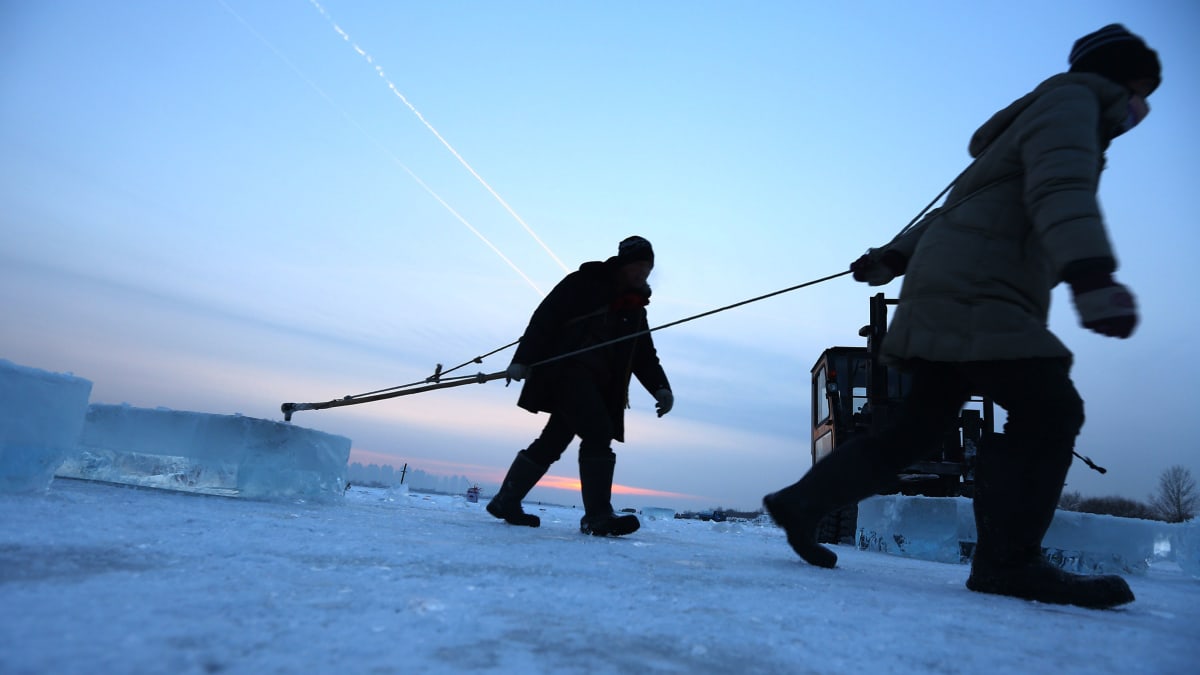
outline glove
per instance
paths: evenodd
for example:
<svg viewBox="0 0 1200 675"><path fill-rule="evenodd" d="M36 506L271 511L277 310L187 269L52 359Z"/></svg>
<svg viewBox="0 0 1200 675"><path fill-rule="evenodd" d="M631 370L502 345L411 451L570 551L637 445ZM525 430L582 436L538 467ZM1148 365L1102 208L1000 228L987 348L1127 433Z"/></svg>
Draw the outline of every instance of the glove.
<svg viewBox="0 0 1200 675"><path fill-rule="evenodd" d="M881 253L879 249L869 249L868 252L853 262L850 266L854 279L861 282L866 282L872 286L879 286L887 284L906 270L907 262L903 255L891 250Z"/></svg>
<svg viewBox="0 0 1200 675"><path fill-rule="evenodd" d="M506 368L506 383L513 381L521 381L528 375L528 367L523 364L515 362L513 362Z"/></svg>
<svg viewBox="0 0 1200 675"><path fill-rule="evenodd" d="M1128 338L1133 332L1138 320L1135 300L1128 288L1114 280L1110 274L1094 274L1068 282L1072 289L1074 303L1082 325L1089 330L1109 337Z"/></svg>
<svg viewBox="0 0 1200 675"><path fill-rule="evenodd" d="M672 409L674 400L673 393L669 389L664 387L659 389L654 393L654 397L657 401L656 406L657 414L660 418Z"/></svg>

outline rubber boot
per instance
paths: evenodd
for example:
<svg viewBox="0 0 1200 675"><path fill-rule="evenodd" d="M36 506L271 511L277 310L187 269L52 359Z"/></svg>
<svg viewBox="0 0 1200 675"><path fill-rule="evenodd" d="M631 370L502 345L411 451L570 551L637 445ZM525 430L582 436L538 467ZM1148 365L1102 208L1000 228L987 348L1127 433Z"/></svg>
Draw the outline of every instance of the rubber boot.
<svg viewBox="0 0 1200 675"><path fill-rule="evenodd" d="M513 525L532 527L539 527L541 519L537 516L525 513L522 508L521 501L536 484L548 469L529 458L525 451L519 451L497 493L486 506L486 510L492 515Z"/></svg>
<svg viewBox="0 0 1200 675"><path fill-rule="evenodd" d="M763 505L775 523L786 532L789 545L803 559L814 566L832 568L836 566L837 554L818 543L818 527L823 517L834 511L854 504L886 487L894 478L893 472L882 467L875 442L867 436L848 442L817 463L797 483L763 497Z"/></svg>
<svg viewBox="0 0 1200 675"><path fill-rule="evenodd" d="M579 530L583 533L598 536L618 536L630 534L639 529L641 523L634 514L615 514L611 504L611 494L615 465L615 455L610 452L609 456L593 457L581 457L579 461L579 471L581 486L581 496L584 504L585 514L581 519Z"/></svg>
<svg viewBox="0 0 1200 675"><path fill-rule="evenodd" d="M978 457L974 503L978 540L966 586L972 591L1003 595L1046 603L1074 605L1091 608L1108 608L1132 602L1135 598L1126 581L1117 575L1080 575L1067 572L1049 563L1042 552L1041 542L1051 523L1071 461L1070 447L1052 448L1041 446L1016 447L1016 441L995 434Z"/></svg>

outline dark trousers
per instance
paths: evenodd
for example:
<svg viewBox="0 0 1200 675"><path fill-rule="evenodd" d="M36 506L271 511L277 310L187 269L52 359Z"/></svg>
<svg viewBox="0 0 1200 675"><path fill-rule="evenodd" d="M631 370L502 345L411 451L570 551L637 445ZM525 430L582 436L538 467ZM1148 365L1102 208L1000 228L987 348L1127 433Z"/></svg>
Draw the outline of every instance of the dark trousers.
<svg viewBox="0 0 1200 675"><path fill-rule="evenodd" d="M1007 570L1029 565L1040 555L1040 543L1052 520L1072 458L1075 439L1083 423L1083 404L1069 377L1070 359L1040 359L964 363L920 362L911 365L911 391L877 433L856 436L836 448L793 485L764 497L764 503L785 530L795 551L814 565L833 567L837 557L814 544L820 517L835 510L849 506L894 484L896 474L916 461L928 458L939 446L943 434L953 423L970 393L987 396L1008 412L1003 434L990 439L977 450L973 507L978 537L973 565Z"/></svg>
<svg viewBox="0 0 1200 675"><path fill-rule="evenodd" d="M590 381L577 379L565 379L556 389L556 411L551 414L539 437L533 441L525 451L528 456L536 462L547 467L559 460L575 437L580 437L579 459L593 459L612 458L611 444L614 437L612 422L608 408L598 387Z"/></svg>
<svg viewBox="0 0 1200 675"><path fill-rule="evenodd" d="M940 443L942 434L972 393L989 397L1008 413L1004 429L1006 443L993 451L1043 456L1069 462L1075 439L1084 423L1083 403L1069 377L1070 359L1037 358L1032 359L954 363L917 361L911 368L912 384L909 395L874 440L877 466L893 474L916 461L927 458ZM981 449L980 463L986 462L985 449Z"/></svg>

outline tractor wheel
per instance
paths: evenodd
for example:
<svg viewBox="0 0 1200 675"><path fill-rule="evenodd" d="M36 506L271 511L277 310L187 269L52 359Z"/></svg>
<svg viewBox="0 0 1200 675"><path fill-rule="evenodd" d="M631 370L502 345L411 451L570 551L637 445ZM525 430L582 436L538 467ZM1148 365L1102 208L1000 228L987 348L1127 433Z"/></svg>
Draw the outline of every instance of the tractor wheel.
<svg viewBox="0 0 1200 675"><path fill-rule="evenodd" d="M856 535L858 510L856 504L833 512L825 516L818 526L818 542L822 543L845 544L854 544Z"/></svg>

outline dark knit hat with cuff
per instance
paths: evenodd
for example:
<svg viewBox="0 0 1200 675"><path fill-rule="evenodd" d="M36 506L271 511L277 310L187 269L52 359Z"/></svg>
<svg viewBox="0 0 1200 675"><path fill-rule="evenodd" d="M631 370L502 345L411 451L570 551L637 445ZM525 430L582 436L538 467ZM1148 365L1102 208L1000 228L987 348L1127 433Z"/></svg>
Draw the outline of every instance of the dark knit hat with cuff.
<svg viewBox="0 0 1200 675"><path fill-rule="evenodd" d="M623 240L619 243L618 250L617 259L619 263L624 264L640 261L648 261L653 267L654 261L654 253L651 245L649 241L639 236L634 235Z"/></svg>
<svg viewBox="0 0 1200 675"><path fill-rule="evenodd" d="M1161 81L1161 65L1156 52L1148 47L1142 38L1132 33L1122 25L1113 23L1082 37L1075 42L1069 55L1070 72L1090 72L1098 74L1123 85L1133 81L1147 79L1155 82L1154 89Z"/></svg>

